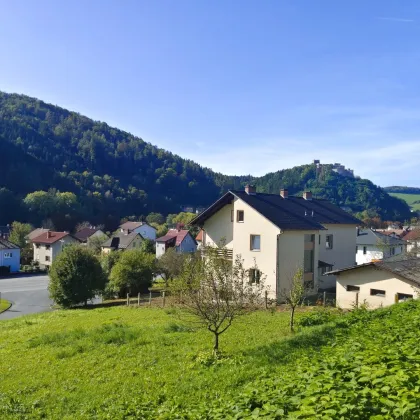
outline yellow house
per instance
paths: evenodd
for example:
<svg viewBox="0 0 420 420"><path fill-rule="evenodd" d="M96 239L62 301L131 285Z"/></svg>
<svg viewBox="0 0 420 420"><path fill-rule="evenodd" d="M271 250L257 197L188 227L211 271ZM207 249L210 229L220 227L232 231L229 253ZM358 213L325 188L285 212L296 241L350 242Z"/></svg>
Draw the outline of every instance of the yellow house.
<svg viewBox="0 0 420 420"><path fill-rule="evenodd" d="M385 260L363 264L355 267L351 267L340 270L336 270L331 273L337 275L337 282L336 295L337 305L345 309L350 309L357 305L367 303L369 308L377 308L383 306L388 306L395 303L409 299L417 298L420 290L420 259L416 258L411 259L391 260Z"/></svg>
<svg viewBox="0 0 420 420"><path fill-rule="evenodd" d="M305 192L302 197L291 197L285 188L278 194L257 193L255 187L247 185L244 191L229 191L190 223L202 228L202 245L219 247L222 242L230 250L232 259L239 254L244 261L245 268L251 268L256 264L266 278L266 284L270 289L272 296L281 299L281 294L289 288L294 273L301 267L304 271L304 280L308 288L314 291L335 286L335 278L321 276L334 268L343 268L355 264L356 226L361 222L326 200L314 199L311 192Z"/></svg>

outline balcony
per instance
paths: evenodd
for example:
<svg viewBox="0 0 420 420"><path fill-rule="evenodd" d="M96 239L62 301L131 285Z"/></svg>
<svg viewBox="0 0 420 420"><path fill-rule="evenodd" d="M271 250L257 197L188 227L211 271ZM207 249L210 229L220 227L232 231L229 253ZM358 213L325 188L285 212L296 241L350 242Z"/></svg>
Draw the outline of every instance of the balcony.
<svg viewBox="0 0 420 420"><path fill-rule="evenodd" d="M217 249L217 256L220 258L224 258L224 259L232 261L233 259L233 251L234 250L225 248L223 249ZM205 256L205 250L202 250L202 255Z"/></svg>

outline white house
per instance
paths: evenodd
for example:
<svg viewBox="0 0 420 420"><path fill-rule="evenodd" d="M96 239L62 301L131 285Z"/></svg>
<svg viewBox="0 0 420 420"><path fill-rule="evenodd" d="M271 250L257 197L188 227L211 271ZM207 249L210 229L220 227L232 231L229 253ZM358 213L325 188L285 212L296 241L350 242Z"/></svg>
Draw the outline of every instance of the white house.
<svg viewBox="0 0 420 420"><path fill-rule="evenodd" d="M420 256L420 229L413 229L405 234L403 237L404 241L406 241L407 245L407 253L414 255L418 257Z"/></svg>
<svg viewBox="0 0 420 420"><path fill-rule="evenodd" d="M1 269L1 267L6 267L6 271L13 273L15 272L19 272L20 268L20 248L6 239L0 238L0 271L5 269Z"/></svg>
<svg viewBox="0 0 420 420"><path fill-rule="evenodd" d="M408 299L417 298L420 290L420 259L414 258L415 259L386 260L368 263L339 270L336 270L330 273L337 276L336 301L338 306L344 309L350 309L357 305L365 303L372 309L393 304Z"/></svg>
<svg viewBox="0 0 420 420"><path fill-rule="evenodd" d="M123 223L124 224L120 225L120 229L121 233L123 233L128 234L133 232L138 233L143 237L143 238L148 239L155 241L156 239L156 230L157 229L145 222L129 222L131 221Z"/></svg>
<svg viewBox="0 0 420 420"><path fill-rule="evenodd" d="M375 260L380 260L405 253L406 247L406 241L371 229L363 230L357 230L356 247L356 265L368 263Z"/></svg>
<svg viewBox="0 0 420 420"><path fill-rule="evenodd" d="M32 239L34 256L33 260L39 263L40 268L46 268L50 267L55 258L60 254L65 246L76 243L80 243L81 242L67 232L63 232L49 231L49 230Z"/></svg>
<svg viewBox="0 0 420 420"><path fill-rule="evenodd" d="M188 230L170 229L167 234L161 237L156 240L156 258L160 257L165 253L168 248L175 248L176 251L182 253L189 253L197 251L197 243L193 237Z"/></svg>
<svg viewBox="0 0 420 420"><path fill-rule="evenodd" d="M244 191L229 191L190 223L203 229L203 245L219 247L223 243L229 251L232 259L239 254L244 261L245 268L251 269L257 265L259 270L264 274L272 296L281 299L282 295L290 286L293 276L299 268L303 268L305 285L314 291L323 288L335 287L335 278L321 275L333 268L342 268L355 264L354 255L356 244L356 226L361 222L327 200L313 199L311 192L305 192L302 198L289 196L285 188L278 194L257 193L255 187L247 186ZM258 275L253 270L249 273L258 279Z"/></svg>

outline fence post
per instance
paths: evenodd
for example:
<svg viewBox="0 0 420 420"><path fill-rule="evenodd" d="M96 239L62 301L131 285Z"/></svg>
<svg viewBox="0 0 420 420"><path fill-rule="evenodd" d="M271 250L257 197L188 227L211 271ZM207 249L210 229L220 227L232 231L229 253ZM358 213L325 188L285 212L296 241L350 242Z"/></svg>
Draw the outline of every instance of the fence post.
<svg viewBox="0 0 420 420"><path fill-rule="evenodd" d="M398 297L398 293L396 293L394 297L394 303L398 303L399 301Z"/></svg>
<svg viewBox="0 0 420 420"><path fill-rule="evenodd" d="M141 297L140 293L138 293L138 306L140 306L140 297Z"/></svg>
<svg viewBox="0 0 420 420"><path fill-rule="evenodd" d="M163 298L163 307L165 307L165 291L162 292Z"/></svg>
<svg viewBox="0 0 420 420"><path fill-rule="evenodd" d="M324 291L323 294L323 305L325 308L326 304L326 291Z"/></svg>
<svg viewBox="0 0 420 420"><path fill-rule="evenodd" d="M356 292L356 308L360 307L359 306L359 292Z"/></svg>
<svg viewBox="0 0 420 420"><path fill-rule="evenodd" d="M126 304L128 307L130 303L129 302L129 293L127 293L127 299Z"/></svg>
<svg viewBox="0 0 420 420"><path fill-rule="evenodd" d="M268 292L266 289L265 294L265 308L268 309Z"/></svg>
<svg viewBox="0 0 420 420"><path fill-rule="evenodd" d="M152 300L152 291L150 291L149 300L149 306L151 306Z"/></svg>

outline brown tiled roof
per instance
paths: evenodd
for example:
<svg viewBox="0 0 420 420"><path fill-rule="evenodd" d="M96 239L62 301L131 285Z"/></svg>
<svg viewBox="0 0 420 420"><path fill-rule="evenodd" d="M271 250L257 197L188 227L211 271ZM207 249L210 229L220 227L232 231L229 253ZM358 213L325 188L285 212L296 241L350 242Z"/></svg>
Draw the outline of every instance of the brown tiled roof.
<svg viewBox="0 0 420 420"><path fill-rule="evenodd" d="M83 242L88 241L86 240L100 229L96 228L86 228L88 227L84 228L75 233L74 236L75 237L81 241Z"/></svg>
<svg viewBox="0 0 420 420"><path fill-rule="evenodd" d="M120 228L126 230L130 230L130 231L135 229L143 225L143 222L135 222L130 221L126 222L121 225L120 224Z"/></svg>
<svg viewBox="0 0 420 420"><path fill-rule="evenodd" d="M172 229L167 232L167 234L157 239L156 238L156 242L167 242L176 240L175 241L175 246L179 246L185 238L189 233L189 231L187 230L180 230Z"/></svg>
<svg viewBox="0 0 420 420"><path fill-rule="evenodd" d="M201 242L203 241L203 230L201 229L197 235L196 237L196 241Z"/></svg>
<svg viewBox="0 0 420 420"><path fill-rule="evenodd" d="M118 233L114 235L102 244L102 247L106 248L125 249L138 237L138 238L143 239L141 235L141 234L134 232L127 234L120 232L118 232Z"/></svg>
<svg viewBox="0 0 420 420"><path fill-rule="evenodd" d="M37 237L41 235L41 234L46 232L50 230L49 229L43 228L36 228L36 229L32 231L27 235L26 234L25 239L30 240L32 240Z"/></svg>
<svg viewBox="0 0 420 420"><path fill-rule="evenodd" d="M409 232L405 235L403 237L404 240L408 241L412 240L416 240L420 238L420 229L416 229Z"/></svg>
<svg viewBox="0 0 420 420"><path fill-rule="evenodd" d="M63 232L47 231L36 237L32 239L32 242L36 243L47 244L52 244L62 239L67 236L69 236L69 232Z"/></svg>

